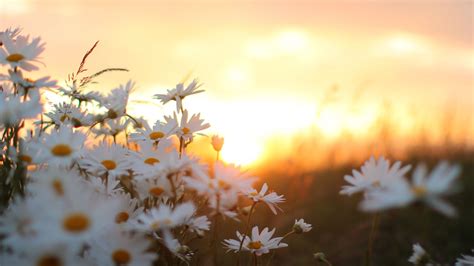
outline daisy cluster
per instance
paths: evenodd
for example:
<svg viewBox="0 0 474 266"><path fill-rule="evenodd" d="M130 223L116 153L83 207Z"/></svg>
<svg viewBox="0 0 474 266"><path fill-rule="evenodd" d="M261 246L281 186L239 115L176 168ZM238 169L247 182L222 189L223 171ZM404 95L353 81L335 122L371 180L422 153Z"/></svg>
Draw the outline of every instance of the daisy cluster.
<svg viewBox="0 0 474 266"><path fill-rule="evenodd" d="M272 238L276 230L251 228L251 216L256 210L257 205L266 205L275 214L281 209L278 205L284 202L284 197L270 190L266 183L258 190L253 187L257 179L234 165L221 162L218 155L224 144L224 138L213 136L211 144L217 154L216 162L206 164L185 150L203 130L211 127L197 114L190 114L184 104L184 98L204 91L199 89L202 85L197 79L187 85L180 83L165 94L156 94L155 98L164 104L176 102L176 111L151 123L141 118L131 116L127 111L130 93L134 91L135 83L130 81L115 88L106 94L86 90L96 77L108 71L124 69L108 69L86 76L85 61L96 45L86 54L77 71L70 75L63 86L49 77L35 79L27 78L41 65L40 56L45 46L41 39L22 35L19 29L8 29L0 33L0 64L8 70L0 76L0 131L2 135L0 150L0 171L2 213L0 217L0 265L142 265L188 263L196 256L197 250L191 248L193 240L204 237L219 220L246 221L244 233L237 232L237 239L223 240L223 246L238 253L245 251L260 257L271 250L288 246L282 241L287 235L308 232L312 226L299 219L285 236ZM50 111L45 112L45 90L61 94L65 102L53 103ZM218 234L216 225L214 235Z"/></svg>

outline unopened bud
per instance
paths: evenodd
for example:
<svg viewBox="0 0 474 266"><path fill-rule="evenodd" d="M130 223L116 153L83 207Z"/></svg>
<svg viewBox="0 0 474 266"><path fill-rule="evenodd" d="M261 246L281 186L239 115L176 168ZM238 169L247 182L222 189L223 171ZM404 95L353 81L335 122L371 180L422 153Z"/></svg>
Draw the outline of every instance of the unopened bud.
<svg viewBox="0 0 474 266"><path fill-rule="evenodd" d="M251 204L250 206L244 207L240 209L242 214L245 215L249 215L250 211L252 207Z"/></svg>
<svg viewBox="0 0 474 266"><path fill-rule="evenodd" d="M313 254L314 259L318 260L318 261L322 262L326 260L325 255L325 254L321 252L318 252Z"/></svg>
<svg viewBox="0 0 474 266"><path fill-rule="evenodd" d="M212 138L211 143L215 151L220 152L222 148L224 143L224 138L217 135L213 135Z"/></svg>

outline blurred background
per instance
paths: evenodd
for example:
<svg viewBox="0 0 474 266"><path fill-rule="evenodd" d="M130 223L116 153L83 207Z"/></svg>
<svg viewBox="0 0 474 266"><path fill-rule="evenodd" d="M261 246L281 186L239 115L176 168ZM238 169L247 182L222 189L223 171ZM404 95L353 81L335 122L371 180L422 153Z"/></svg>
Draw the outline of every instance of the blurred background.
<svg viewBox="0 0 474 266"><path fill-rule="evenodd" d="M151 95L161 93L182 81L200 78L206 92L186 99L184 105L192 112L199 112L212 126L208 134L218 133L226 138L221 157L227 162L239 164L259 175L287 197L285 217L303 217L315 226L309 237L289 239L290 248L278 254L274 262L283 265L299 265L311 262L311 252L322 251L337 265L359 265L363 260L371 216L357 211L358 199L338 196L344 175L373 155L415 164L421 160L433 164L442 158L463 164L463 191L451 199L463 214L457 220L449 220L421 206L384 213L376 243L376 265L404 265L411 252L412 243L419 242L444 262L451 263L455 256L474 247L473 151L474 139L474 78L473 19L474 2L456 0L368 1L290 1L264 0L258 1L118 0L0 0L0 27L18 26L33 36L41 36L47 44L43 57L47 73L62 82L75 70L83 55L97 39L101 42L87 63L91 72L108 67L126 67L130 72L105 74L92 89L108 91L129 79L137 80L137 87L131 97L130 112L153 121L173 111L173 105L162 107ZM255 222L284 228L292 226L293 220L275 219L269 211ZM202 138L190 148L202 156L214 157L207 138Z"/></svg>

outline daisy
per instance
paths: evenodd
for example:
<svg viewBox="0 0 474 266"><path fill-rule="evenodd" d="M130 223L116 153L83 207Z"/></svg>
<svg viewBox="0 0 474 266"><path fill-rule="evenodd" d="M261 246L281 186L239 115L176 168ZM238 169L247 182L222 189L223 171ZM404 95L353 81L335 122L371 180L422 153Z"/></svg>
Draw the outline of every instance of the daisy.
<svg viewBox="0 0 474 266"><path fill-rule="evenodd" d="M79 106L82 102L90 102L94 101L99 103L102 99L102 97L100 93L94 91L90 92L84 92L79 88L78 88L73 84L72 86L68 87L59 87L58 90L62 95L69 97L73 100L77 100L79 102Z"/></svg>
<svg viewBox="0 0 474 266"><path fill-rule="evenodd" d="M47 87L55 87L57 82L56 80L50 80L49 76L41 78L34 80L28 78L24 78L22 72L15 72L11 70L9 70L10 80L14 83L18 84L22 90L20 90L20 95L24 95L28 93L29 90L34 89L39 89Z"/></svg>
<svg viewBox="0 0 474 266"><path fill-rule="evenodd" d="M272 212L276 215L277 213L276 209L282 210L276 205L285 201L284 196L282 195L277 195L277 193L273 192L266 194L266 193L268 189L268 186L265 182L262 187L260 192L259 192L253 188L243 192L249 198L255 202L253 203L264 202L270 208Z"/></svg>
<svg viewBox="0 0 474 266"><path fill-rule="evenodd" d="M188 121L188 114L187 110L184 110L182 115L177 133L178 137L183 139L184 141L188 142L193 140L193 135L197 132L209 128L211 124L205 123L204 125L204 120L200 118L200 114L194 114ZM166 116L165 115L165 119L167 123L173 123L177 121L177 116L175 112L173 118Z"/></svg>
<svg viewBox="0 0 474 266"><path fill-rule="evenodd" d="M295 222L293 226L293 231L296 233L304 233L308 232L312 229L312 225L310 224L305 223L304 219L298 219L300 220L295 220Z"/></svg>
<svg viewBox="0 0 474 266"><path fill-rule="evenodd" d="M203 85L199 83L197 79L194 79L184 90L184 83L180 83L176 85L176 87L170 90L169 91L168 89L166 94L156 94L154 95L156 99L158 99L164 104L172 100L176 101L177 112L183 111L182 102L182 101L185 97L190 95L199 93L205 91L203 90L196 90Z"/></svg>
<svg viewBox="0 0 474 266"><path fill-rule="evenodd" d="M430 260L428 253L422 248L420 244L416 243L417 244L413 244L413 253L409 259L407 261L415 265L427 265L427 264Z"/></svg>
<svg viewBox="0 0 474 266"><path fill-rule="evenodd" d="M155 177L157 172L159 171L159 167L160 162L166 160L166 157L170 155L169 153L172 148L172 141L164 140L156 146L153 142L145 141L140 142L139 145L140 149L136 156L132 158L133 165L133 169L136 174L140 176L151 178Z"/></svg>
<svg viewBox="0 0 474 266"><path fill-rule="evenodd" d="M39 153L37 157L38 161L46 163L50 165L65 167L69 166L79 158L83 146L86 139L86 136L82 133L78 131L74 131L70 126L61 126L58 130L54 130L49 134L43 134L40 142L38 146Z"/></svg>
<svg viewBox="0 0 474 266"><path fill-rule="evenodd" d="M464 255L462 255L462 257L457 259L455 266L470 266L474 265L474 256ZM470 250L474 253L474 249Z"/></svg>
<svg viewBox="0 0 474 266"><path fill-rule="evenodd" d="M133 179L133 183L138 193L138 196L142 201L148 198L153 199L163 199L165 200L174 196L170 182L166 178L162 177L156 177L154 178L149 178Z"/></svg>
<svg viewBox="0 0 474 266"><path fill-rule="evenodd" d="M176 120L169 120L164 123L160 121L156 121L153 127L150 127L148 123L143 123L144 129L140 128L136 129L137 133L132 133L130 136L130 140L135 142L139 141L143 141L158 142L163 139L165 139L174 134L178 126Z"/></svg>
<svg viewBox="0 0 474 266"><path fill-rule="evenodd" d="M361 172L353 170L353 176L347 175L343 178L351 185L343 186L339 194L351 195L363 191L367 191L372 189L381 187L385 186L385 183L393 179L401 178L410 170L411 166L409 165L400 168L402 164L398 161L394 163L391 167L389 161L384 159L384 157L380 157L377 162L373 156L361 167Z"/></svg>
<svg viewBox="0 0 474 266"><path fill-rule="evenodd" d="M106 181L102 178L94 176L89 176L88 180L84 180L85 185L89 187L96 192L99 199L99 200L105 196L105 198L123 192L123 187L119 186L120 182L120 180L109 178L108 178L107 183L106 185Z"/></svg>
<svg viewBox="0 0 474 266"><path fill-rule="evenodd" d="M48 206L48 211L44 211L37 215L34 220L32 226L40 238L42 237L59 241L63 241L73 245L81 246L90 241L92 237L96 235L106 228L115 224L115 216L119 211L119 202L113 198L97 200L94 194L87 186L76 186L76 190L71 190L69 194L65 194L64 200L44 200L42 196L38 198L43 206Z"/></svg>
<svg viewBox="0 0 474 266"><path fill-rule="evenodd" d="M65 243L44 241L43 239L33 239L24 246L21 247L17 250L20 256L14 256L11 262L13 264L1 264L4 265L41 265L39 266L48 265L63 265L80 266L82 265L81 260L77 254L78 250L70 245L66 245Z"/></svg>
<svg viewBox="0 0 474 266"><path fill-rule="evenodd" d="M130 160L130 156L132 156L129 150L125 148L118 144L112 143L107 143L106 141L102 141L98 146L94 146L93 150L88 151L80 162L81 166L89 172L94 175L98 176L102 176L106 174L110 179L119 178L124 175L128 175L131 167Z"/></svg>
<svg viewBox="0 0 474 266"><path fill-rule="evenodd" d="M52 200L57 200L61 198L68 197L68 195L73 194L75 189L76 191L79 185L81 187L82 177L73 169L68 171L61 169L53 167L48 167L47 169L43 169L32 172L29 176L30 181L26 187L26 189L29 193L35 197L46 197Z"/></svg>
<svg viewBox="0 0 474 266"><path fill-rule="evenodd" d="M108 110L107 117L113 119L120 117L126 114L126 108L128 103L129 95L133 89L135 83L130 80L125 85L121 85L117 88L113 89L106 97L102 97L101 102Z"/></svg>
<svg viewBox="0 0 474 266"><path fill-rule="evenodd" d="M258 226L254 226L252 230L251 237L242 235L237 231L236 233L238 240L232 239L228 239L224 240L224 244L230 252L231 249L236 253L240 250L241 246L242 238L244 238L242 246L242 250L245 250L254 253L258 256L268 253L272 249L276 249L285 247L289 246L285 243L281 243L282 237L277 237L272 239L275 229L269 231L268 228L264 228L259 234Z"/></svg>
<svg viewBox="0 0 474 266"><path fill-rule="evenodd" d="M51 121L51 123L55 125L70 124L75 127L88 126L92 124L93 120L93 115L88 114L79 108L74 105L63 102L59 104L54 104L53 110L45 114Z"/></svg>
<svg viewBox="0 0 474 266"><path fill-rule="evenodd" d="M0 48L0 64L9 65L13 68L20 68L26 71L36 70L40 69L31 62L39 62L38 57L43 51L45 44L41 43L41 38L38 37L31 40L31 43L29 36L17 36L15 40L6 34L1 35L1 40L3 44Z"/></svg>
<svg viewBox="0 0 474 266"><path fill-rule="evenodd" d="M155 252L151 252L149 248L151 245L150 239L146 238L144 235L125 232L116 227L108 230L95 237L94 241L91 242L90 251L87 255L96 260L98 265L110 266L123 265L132 266L153 265L153 261L159 256Z"/></svg>
<svg viewBox="0 0 474 266"><path fill-rule="evenodd" d="M422 201L439 212L449 217L456 216L456 209L441 197L451 194L455 191L455 180L460 176L461 168L457 165L450 165L446 162L440 162L429 175L425 165L419 165L415 170L413 174L412 183L410 183L404 178L395 179L388 183L386 189L375 190L367 194L367 196L361 204L361 209L369 211L375 211L389 208L405 206L416 201Z"/></svg>
<svg viewBox="0 0 474 266"><path fill-rule="evenodd" d="M180 204L173 208L166 204L162 204L157 208L153 208L146 212L138 216L134 224L135 228L142 231L149 232L155 232L159 230L168 230L173 228L184 224L193 215L195 211L195 207L193 203L189 202Z"/></svg>
<svg viewBox="0 0 474 266"><path fill-rule="evenodd" d="M10 28L12 27L8 28L2 32L0 32L0 46L4 45L3 44L2 40L3 36L9 37L10 39L14 39L16 36L20 34L21 30L22 29L18 27L16 28Z"/></svg>
<svg viewBox="0 0 474 266"><path fill-rule="evenodd" d="M129 119L124 119L119 118L115 119L108 119L104 122L100 123L100 128L91 128L91 131L98 137L104 134L104 138L108 136L116 137L116 136L122 132L125 132L129 125L131 120Z"/></svg>
<svg viewBox="0 0 474 266"><path fill-rule="evenodd" d="M8 85L4 84L0 84L0 127L4 125L6 126L15 125L19 124L23 119L33 118L42 112L42 107L39 94L34 94L30 99L25 101L23 96L12 94L12 88Z"/></svg>
<svg viewBox="0 0 474 266"><path fill-rule="evenodd" d="M210 221L209 221L207 216L203 215L204 216L194 217L192 218L187 221L186 224L188 226L188 230L196 233L199 235L203 235L204 233L204 231L209 231L210 229Z"/></svg>
<svg viewBox="0 0 474 266"><path fill-rule="evenodd" d="M130 220L132 220L139 216L143 211L143 207L138 207L139 202L138 199L134 198L132 199L129 193L117 193L111 197L115 199L119 202L118 212L115 216L115 222L118 224L122 224L126 223Z"/></svg>

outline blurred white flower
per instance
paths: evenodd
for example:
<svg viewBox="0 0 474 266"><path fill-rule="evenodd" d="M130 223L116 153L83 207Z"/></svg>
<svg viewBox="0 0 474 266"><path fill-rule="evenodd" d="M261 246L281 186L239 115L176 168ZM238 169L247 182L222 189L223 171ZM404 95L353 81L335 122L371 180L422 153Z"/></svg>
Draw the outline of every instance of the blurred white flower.
<svg viewBox="0 0 474 266"><path fill-rule="evenodd" d="M429 263L429 256L427 252L423 249L419 243L415 243L417 244L413 244L413 253L407 261L417 266L432 265L427 263Z"/></svg>
<svg viewBox="0 0 474 266"><path fill-rule="evenodd" d="M168 89L166 94L156 94L154 95L156 99L158 99L164 104L172 100L176 100L176 104L177 112L183 111L182 102L182 101L185 97L190 95L199 93L205 91L203 90L196 90L203 85L199 83L197 79L194 79L184 90L184 83L180 83L176 85L176 87L170 90L169 91Z"/></svg>
<svg viewBox="0 0 474 266"><path fill-rule="evenodd" d="M9 34L0 34L0 41L4 44L0 48L0 64L9 65L13 68L20 68L26 71L36 70L40 69L32 63L35 62L39 62L38 57L44 50L45 43L41 43L41 38L39 37L32 39L31 42L29 36L17 36L14 41Z"/></svg>
<svg viewBox="0 0 474 266"><path fill-rule="evenodd" d="M350 185L343 186L339 194L351 195L358 192L365 192L385 186L387 182L390 182L391 180L401 178L410 170L411 166L409 165L405 166L401 169L401 162L397 161L390 167L390 162L382 157L380 157L377 162L373 156L361 167L361 172L353 170L353 176L346 175L344 178Z"/></svg>
<svg viewBox="0 0 474 266"><path fill-rule="evenodd" d="M120 265L137 266L153 265L153 261L159 256L154 252L150 251L151 241L143 235L137 233L133 234L122 230L117 227L112 227L112 228L94 237L94 241L91 242L90 251L88 255L96 261L97 265L112 266Z"/></svg>
<svg viewBox="0 0 474 266"><path fill-rule="evenodd" d="M100 101L104 106L104 107L108 109L107 118L114 119L120 117L126 114L126 110L128 103L129 96L135 85L135 83L130 80L125 84L120 85L119 87L112 90L107 96L103 97Z"/></svg>
<svg viewBox="0 0 474 266"><path fill-rule="evenodd" d="M50 118L52 123L56 125L69 124L74 127L87 126L92 124L93 120L93 115L87 113L74 105L62 102L62 103L53 105L53 110L44 115Z"/></svg>
<svg viewBox="0 0 474 266"><path fill-rule="evenodd" d="M187 219L193 215L196 209L192 202L186 202L178 205L173 208L166 204L162 204L157 208L153 208L144 213L140 215L134 220L133 224L136 229L147 232L155 232L161 230L168 230L186 223Z"/></svg>
<svg viewBox="0 0 474 266"><path fill-rule="evenodd" d="M402 207L416 201L422 201L432 208L445 215L451 217L456 216L456 211L454 207L440 197L452 194L455 190L455 182L461 171L460 165L451 165L446 162L440 162L429 175L426 166L422 164L417 167L413 174L412 183L410 183L404 178L396 178L387 183L385 189L374 190L368 193L361 205L362 209L368 211L376 211L396 207Z"/></svg>
<svg viewBox="0 0 474 266"><path fill-rule="evenodd" d="M11 86L4 84L0 84L0 129L4 126L15 125L19 124L23 119L33 118L40 114L42 110L42 106L40 102L40 98L39 94L32 94L30 99L26 101L23 96L13 94Z"/></svg>
<svg viewBox="0 0 474 266"><path fill-rule="evenodd" d="M455 266L473 266L474 264L474 256L464 255L461 256L463 257L457 258L457 259ZM474 249L473 249L470 251L474 253Z"/></svg>
<svg viewBox="0 0 474 266"><path fill-rule="evenodd" d="M285 243L281 243L282 237L271 238L276 230L269 231L268 228L264 228L259 234L258 226L254 226L252 230L251 236L245 236L245 239L243 241L242 250L249 251L256 254L258 256L268 253L272 249L276 249L285 247L289 246ZM236 233L238 240L232 239L226 239L223 243L228 250L233 250L234 252L238 252L240 248L240 244L242 240L243 236L237 231Z"/></svg>
<svg viewBox="0 0 474 266"><path fill-rule="evenodd" d="M295 220L295 222L293 226L293 231L294 229L295 233L304 233L308 232L312 229L312 225L310 224L305 223L304 219L298 219L300 220Z"/></svg>
<svg viewBox="0 0 474 266"><path fill-rule="evenodd" d="M270 192L272 193L266 194L266 193L268 189L268 184L264 183L259 193L255 188L244 191L244 194L249 198L255 202L264 202L270 208L272 212L276 215L277 213L276 209L282 210L281 209L281 208L276 204L284 202L285 200L283 195L279 195L275 192Z"/></svg>
<svg viewBox="0 0 474 266"><path fill-rule="evenodd" d="M210 227L210 221L209 221L207 216L203 215L204 216L194 217L193 217L187 221L186 225L187 225L189 229L188 230L195 232L199 235L203 235L203 231L209 231Z"/></svg>

